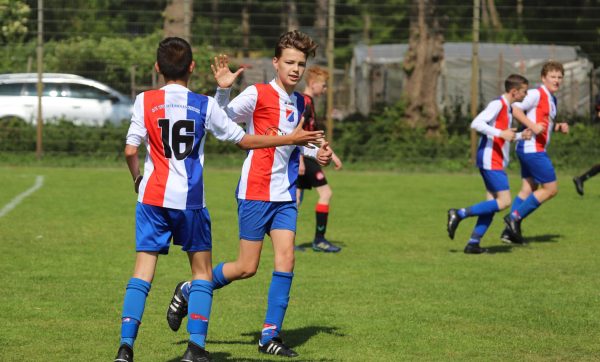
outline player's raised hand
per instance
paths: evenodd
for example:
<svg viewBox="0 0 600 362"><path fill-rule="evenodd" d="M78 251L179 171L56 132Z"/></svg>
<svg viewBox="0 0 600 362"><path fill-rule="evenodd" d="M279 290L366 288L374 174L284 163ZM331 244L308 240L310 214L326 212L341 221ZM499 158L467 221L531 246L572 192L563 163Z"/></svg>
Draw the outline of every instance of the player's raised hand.
<svg viewBox="0 0 600 362"><path fill-rule="evenodd" d="M228 56L224 54L220 54L214 57L214 64L211 64L211 69L219 87L222 88L228 88L232 86L236 78L243 72L244 68L240 68L234 73L229 69L228 60Z"/></svg>
<svg viewBox="0 0 600 362"><path fill-rule="evenodd" d="M326 166L330 163L332 158L333 152L329 146L329 142L323 141L325 142L322 142L320 147L318 151L317 152L317 162L322 166Z"/></svg>
<svg viewBox="0 0 600 362"><path fill-rule="evenodd" d="M556 132L569 133L569 124L565 122L560 122L562 123L557 123L555 126L555 130Z"/></svg>
<svg viewBox="0 0 600 362"><path fill-rule="evenodd" d="M500 137L509 142L514 140L515 138L515 136L516 128L508 128L510 129L502 130L500 133Z"/></svg>
<svg viewBox="0 0 600 362"><path fill-rule="evenodd" d="M320 143L323 141L324 137L323 131L305 131L303 128L304 121L304 117L302 117L299 122L297 126L294 130L290 135L292 138L292 144L302 146L306 146L311 148L315 148L311 143Z"/></svg>
<svg viewBox="0 0 600 362"><path fill-rule="evenodd" d="M531 129L528 128L521 132L521 138L524 140L528 140L532 138L533 134L533 131L532 133Z"/></svg>

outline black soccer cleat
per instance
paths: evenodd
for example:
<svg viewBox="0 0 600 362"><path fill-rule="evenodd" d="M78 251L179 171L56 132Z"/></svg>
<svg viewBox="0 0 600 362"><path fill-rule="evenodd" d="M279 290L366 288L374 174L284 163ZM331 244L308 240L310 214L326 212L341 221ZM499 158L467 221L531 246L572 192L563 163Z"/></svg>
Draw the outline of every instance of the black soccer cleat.
<svg viewBox="0 0 600 362"><path fill-rule="evenodd" d="M180 327L183 319L188 313L188 305L186 300L184 299L182 291L182 286L187 282L183 281L178 283L176 287L172 298L167 311L167 321L169 326L173 331L177 331Z"/></svg>
<svg viewBox="0 0 600 362"><path fill-rule="evenodd" d="M449 237L453 240L455 235L455 232L461 220L456 209L449 209L448 212L447 229Z"/></svg>
<svg viewBox="0 0 600 362"><path fill-rule="evenodd" d="M508 244L519 245L525 245L528 243L522 238L519 240L511 236L510 231L509 233L508 228L505 228L502 233L500 237L501 241Z"/></svg>
<svg viewBox="0 0 600 362"><path fill-rule="evenodd" d="M321 238L316 238L312 243L312 248L314 251L321 252L337 253L337 252L341 251L341 248L333 244L327 240L323 237Z"/></svg>
<svg viewBox="0 0 600 362"><path fill-rule="evenodd" d="M479 244L472 244L470 243L465 246L464 251L465 254L480 254L489 252L490 251L486 248L482 248Z"/></svg>
<svg viewBox="0 0 600 362"><path fill-rule="evenodd" d="M582 196L584 195L583 180L580 180L582 179L578 177L574 177L573 180L577 193Z"/></svg>
<svg viewBox="0 0 600 362"><path fill-rule="evenodd" d="M263 345L259 342L258 351L262 353L282 356L287 357L297 357L299 354L284 344L280 338L275 337Z"/></svg>
<svg viewBox="0 0 600 362"><path fill-rule="evenodd" d="M122 344L119 348L117 355L115 358L114 362L133 362L133 356L134 354L132 349L129 345L125 344Z"/></svg>
<svg viewBox="0 0 600 362"><path fill-rule="evenodd" d="M211 360L209 356L209 352L205 350L205 349L190 341L189 340L187 349L182 357L181 362L210 362Z"/></svg>
<svg viewBox="0 0 600 362"><path fill-rule="evenodd" d="M523 238L521 234L520 223L519 221L513 219L510 214L508 214L504 217L504 221L506 226L505 232L506 230L510 236L512 243L519 244L524 244Z"/></svg>

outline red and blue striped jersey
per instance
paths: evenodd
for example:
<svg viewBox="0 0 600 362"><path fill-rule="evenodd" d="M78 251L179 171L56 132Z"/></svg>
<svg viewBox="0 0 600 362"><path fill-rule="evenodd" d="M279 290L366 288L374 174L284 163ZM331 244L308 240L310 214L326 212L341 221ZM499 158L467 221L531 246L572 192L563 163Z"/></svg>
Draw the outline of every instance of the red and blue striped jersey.
<svg viewBox="0 0 600 362"><path fill-rule="evenodd" d="M204 153L204 144L207 131L211 132L218 140L239 143L245 134L242 128L230 120L214 99L210 97L194 93L185 87L175 84L170 84L158 90L152 90L139 94L135 100L133 114L126 141L128 145L139 146L142 142L146 143L147 152L144 168L144 177L140 185L138 201L145 204L175 209L196 209L206 207L204 193L203 175Z"/></svg>
<svg viewBox="0 0 600 362"><path fill-rule="evenodd" d="M304 98L302 94L295 92L288 94L274 80L267 84L258 84L248 87L229 103L229 90L219 89L216 98L220 106L225 107L227 114L234 122L246 124L246 132L251 135L266 135L289 134L295 129L304 111ZM315 158L317 150L293 145L250 150L244 162L236 193L239 199L279 202L296 200L296 180L298 176L299 158L300 154Z"/></svg>
<svg viewBox="0 0 600 362"><path fill-rule="evenodd" d="M481 134L477 155L477 167L487 170L503 170L508 164L510 143L499 136L502 131L511 127L512 121L511 107L508 101L502 95L501 97L489 103L485 109L472 121L471 127Z"/></svg>
<svg viewBox="0 0 600 362"><path fill-rule="evenodd" d="M512 106L522 109L530 120L535 123L543 125L545 128L543 132L537 135L534 134L530 140L523 140L518 142L516 150L522 153L530 153L545 152L550 141L552 130L554 125L553 120L555 119L557 112L556 98L550 93L546 87L543 85L536 89L529 90L526 97L522 102L516 103Z"/></svg>

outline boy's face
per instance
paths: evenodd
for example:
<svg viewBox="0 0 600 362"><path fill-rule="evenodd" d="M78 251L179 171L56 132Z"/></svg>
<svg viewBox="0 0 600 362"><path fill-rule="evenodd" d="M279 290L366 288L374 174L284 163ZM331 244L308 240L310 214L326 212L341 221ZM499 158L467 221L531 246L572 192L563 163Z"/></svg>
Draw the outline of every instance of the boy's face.
<svg viewBox="0 0 600 362"><path fill-rule="evenodd" d="M511 98L512 96L514 102L521 102L525 98L527 94L528 86L527 84L522 84L519 89L512 89L511 92Z"/></svg>
<svg viewBox="0 0 600 362"><path fill-rule="evenodd" d="M289 90L293 89L301 79L306 68L306 57L304 53L294 48L287 48L282 51L280 58L273 58L273 65L277 73L277 77L284 87Z"/></svg>
<svg viewBox="0 0 600 362"><path fill-rule="evenodd" d="M309 87L311 90L313 96L316 97L320 97L325 92L327 88L327 84L326 80L321 77L317 77L311 81L309 85Z"/></svg>
<svg viewBox="0 0 600 362"><path fill-rule="evenodd" d="M552 93L558 91L563 80L563 73L557 70L551 70L544 76L542 76L542 82L545 87Z"/></svg>

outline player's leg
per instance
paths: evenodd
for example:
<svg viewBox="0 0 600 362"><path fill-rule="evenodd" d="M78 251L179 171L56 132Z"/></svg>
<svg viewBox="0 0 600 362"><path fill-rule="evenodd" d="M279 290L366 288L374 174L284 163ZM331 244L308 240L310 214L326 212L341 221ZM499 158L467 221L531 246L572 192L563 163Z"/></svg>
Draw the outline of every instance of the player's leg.
<svg viewBox="0 0 600 362"><path fill-rule="evenodd" d="M190 336L187 349L184 354L182 361L209 361L208 357L209 355L205 348L206 339L212 304L213 289L212 282L212 276L211 251L198 251L196 252L188 252L188 256L192 272L192 279L190 283L190 288L188 304L188 318L187 329Z"/></svg>
<svg viewBox="0 0 600 362"><path fill-rule="evenodd" d="M163 208L137 203L136 208L136 262L132 278L128 281L123 304L120 347L115 360L120 362L133 360L133 347L143 315L147 296L150 290L156 266L159 253L167 253L171 236L170 227L166 222Z"/></svg>
<svg viewBox="0 0 600 362"><path fill-rule="evenodd" d="M449 237L453 239L457 228L459 224L463 219L474 216L479 216L493 214L499 210L497 200L492 196L488 192L486 201L483 201L468 207L458 209L452 208L448 210L447 229ZM480 169L480 173L484 181L487 190L492 190L493 193L497 190L508 190L508 180L504 171L488 170ZM491 223L491 218L489 222Z"/></svg>
<svg viewBox="0 0 600 362"><path fill-rule="evenodd" d="M471 208L470 212L479 213L477 221L469 240L463 251L468 254L482 254L489 250L480 246L480 242L491 224L495 213L508 207L511 204L508 178L506 173L502 170L487 170L481 169L480 171L486 187L486 201L478 204Z"/></svg>
<svg viewBox="0 0 600 362"><path fill-rule="evenodd" d="M600 164L596 164L590 169L581 175L573 178L573 181L575 185L576 190L579 194L583 196L584 192L584 190L583 185L586 180L594 176L599 173L600 173Z"/></svg>
<svg viewBox="0 0 600 362"><path fill-rule="evenodd" d="M272 240L275 257L275 265L269 290L267 310L258 348L259 352L290 357L297 356L297 353L285 345L279 335L281 331L290 296L295 261L294 252L294 243L296 227L297 210L294 203L275 203L278 210L273 222L270 234Z"/></svg>

